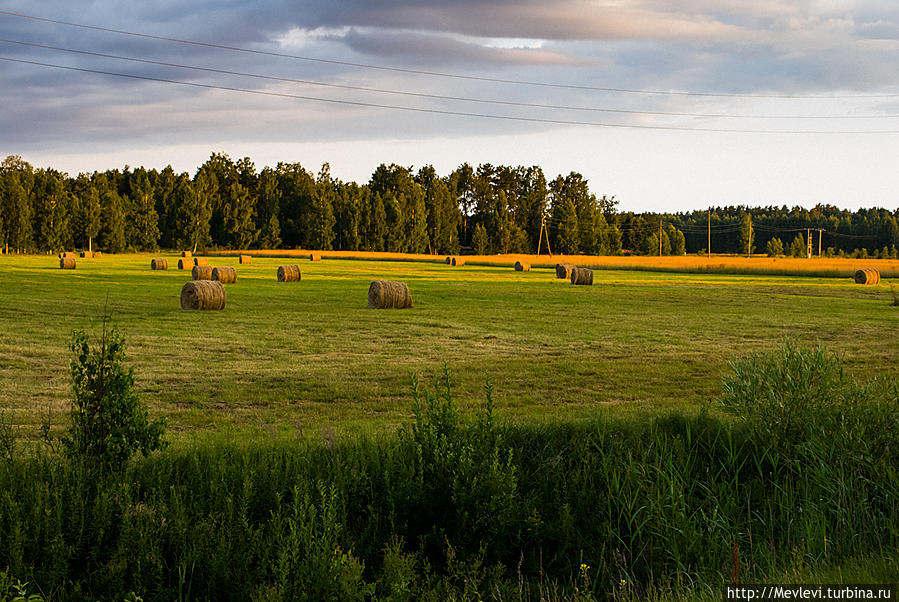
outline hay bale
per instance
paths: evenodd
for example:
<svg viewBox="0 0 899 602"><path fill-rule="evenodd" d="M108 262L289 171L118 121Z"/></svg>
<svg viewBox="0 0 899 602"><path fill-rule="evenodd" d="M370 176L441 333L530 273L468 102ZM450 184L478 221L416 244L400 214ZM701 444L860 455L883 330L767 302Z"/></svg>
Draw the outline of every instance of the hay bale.
<svg viewBox="0 0 899 602"><path fill-rule="evenodd" d="M460 267L465 265L465 259L460 257L453 257L452 260L452 266L456 267Z"/></svg>
<svg viewBox="0 0 899 602"><path fill-rule="evenodd" d="M878 270L873 268L868 269L861 269L856 271L854 277L856 283L866 285L877 285L880 281L880 275Z"/></svg>
<svg viewBox="0 0 899 602"><path fill-rule="evenodd" d="M76 258L76 254L73 252L61 252L58 257L61 259L66 258Z"/></svg>
<svg viewBox="0 0 899 602"><path fill-rule="evenodd" d="M451 256L447 256L445 260L445 262L447 265L451 265L452 261L452 257Z"/></svg>
<svg viewBox="0 0 899 602"><path fill-rule="evenodd" d="M279 282L299 282L301 279L301 273L299 267L296 265L287 265L278 267L277 274L277 278Z"/></svg>
<svg viewBox="0 0 899 602"><path fill-rule="evenodd" d="M239 263L245 265L251 264L251 256L247 255L240 255L239 258Z"/></svg>
<svg viewBox="0 0 899 602"><path fill-rule="evenodd" d="M192 256L192 252L190 251L182 251L181 256L181 257L186 258L191 258Z"/></svg>
<svg viewBox="0 0 899 602"><path fill-rule="evenodd" d="M405 283L396 281L378 280L371 282L368 294L368 308L383 309L395 308L398 309L409 308L413 307L411 295L407 286Z"/></svg>
<svg viewBox="0 0 899 602"><path fill-rule="evenodd" d="M573 267L571 271L570 281L572 285L593 285L593 270L587 268Z"/></svg>
<svg viewBox="0 0 899 602"><path fill-rule="evenodd" d="M80 257L85 258L92 258L93 254L91 251L83 251L80 253Z"/></svg>
<svg viewBox="0 0 899 602"><path fill-rule="evenodd" d="M319 253L314 252L309 255L310 261L321 261L322 259L321 254Z"/></svg>
<svg viewBox="0 0 899 602"><path fill-rule="evenodd" d="M232 283L236 283L237 279L236 269L232 267L214 267L211 272L211 280L220 282L224 284ZM209 267L207 266L195 266L198 267Z"/></svg>
<svg viewBox="0 0 899 602"><path fill-rule="evenodd" d="M182 309L188 310L221 310L225 308L226 300L226 293L225 288L221 282L209 280L197 280L188 282L182 287L180 299Z"/></svg>
<svg viewBox="0 0 899 602"><path fill-rule="evenodd" d="M102 256L102 253L99 251L95 251L97 252L93 252L93 256L94 258L98 258Z"/></svg>
<svg viewBox="0 0 899 602"><path fill-rule="evenodd" d="M76 259L73 257L61 257L60 260L60 269L76 269Z"/></svg>
<svg viewBox="0 0 899 602"><path fill-rule="evenodd" d="M192 259L186 258L182 258L178 260L178 270L185 270L190 269L194 267L194 263Z"/></svg>
<svg viewBox="0 0 899 602"><path fill-rule="evenodd" d="M531 267L529 263L518 261L517 260L514 267L515 271L530 271Z"/></svg>
<svg viewBox="0 0 899 602"><path fill-rule="evenodd" d="M573 264L565 263L560 263L555 266L557 279L569 279L572 271L575 267Z"/></svg>
<svg viewBox="0 0 899 602"><path fill-rule="evenodd" d="M206 258L200 258L194 257L196 258L193 258L194 265L204 266L208 265L208 259Z"/></svg>
<svg viewBox="0 0 899 602"><path fill-rule="evenodd" d="M208 266L193 266L191 270L192 278L194 280L212 280L212 276L213 268L207 265Z"/></svg>
<svg viewBox="0 0 899 602"><path fill-rule="evenodd" d="M167 270L168 266L167 259L163 258L156 258L151 260L151 270Z"/></svg>

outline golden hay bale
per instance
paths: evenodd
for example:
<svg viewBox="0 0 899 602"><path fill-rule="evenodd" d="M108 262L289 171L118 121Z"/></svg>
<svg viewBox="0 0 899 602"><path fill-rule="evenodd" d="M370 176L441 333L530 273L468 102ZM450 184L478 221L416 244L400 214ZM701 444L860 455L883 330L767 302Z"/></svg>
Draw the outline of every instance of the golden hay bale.
<svg viewBox="0 0 899 602"><path fill-rule="evenodd" d="M447 256L445 260L445 262L447 265L451 265L452 261L452 257L451 256Z"/></svg>
<svg viewBox="0 0 899 602"><path fill-rule="evenodd" d="M321 261L322 259L321 255L322 254L313 252L312 254L311 252L309 257L311 261Z"/></svg>
<svg viewBox="0 0 899 602"><path fill-rule="evenodd" d="M167 270L168 266L167 259L163 258L156 258L151 260L151 270Z"/></svg>
<svg viewBox="0 0 899 602"><path fill-rule="evenodd" d="M226 300L226 292L224 287L221 282L209 280L188 281L182 288L180 299L182 309L199 310L221 310L225 308Z"/></svg>
<svg viewBox="0 0 899 602"><path fill-rule="evenodd" d="M880 275L878 270L873 268L865 269L857 270L854 275L855 283L867 285L875 285L880 283Z"/></svg>
<svg viewBox="0 0 899 602"><path fill-rule="evenodd" d="M191 258L192 256L192 252L190 251L182 251L181 256L181 257L186 258Z"/></svg>
<svg viewBox="0 0 899 602"><path fill-rule="evenodd" d="M93 256L94 258L98 258L102 256L102 253L99 251L95 251L97 252L93 252Z"/></svg>
<svg viewBox="0 0 899 602"><path fill-rule="evenodd" d="M204 266L208 265L208 259L206 258L199 258L195 257L194 259L193 257L194 265L197 265Z"/></svg>
<svg viewBox="0 0 899 602"><path fill-rule="evenodd" d="M518 261L517 260L514 267L515 271L530 271L531 267L529 263Z"/></svg>
<svg viewBox="0 0 899 602"><path fill-rule="evenodd" d="M224 284L232 283L236 283L237 279L236 269L232 267L214 267L211 272L211 279L214 281L218 281Z"/></svg>
<svg viewBox="0 0 899 602"><path fill-rule="evenodd" d="M382 309L397 308L395 309L410 308L413 306L411 295L406 284L402 282L382 280L377 280L371 282L368 294L368 308Z"/></svg>
<svg viewBox="0 0 899 602"><path fill-rule="evenodd" d="M465 264L465 259L460 257L453 257L452 260L452 266L459 267L464 266Z"/></svg>
<svg viewBox="0 0 899 602"><path fill-rule="evenodd" d="M570 281L572 285L593 285L593 270L587 268L573 267L571 271Z"/></svg>
<svg viewBox="0 0 899 602"><path fill-rule="evenodd" d="M61 259L66 258L76 258L76 254L73 252L63 252L59 254L59 258Z"/></svg>
<svg viewBox="0 0 899 602"><path fill-rule="evenodd" d="M287 265L278 267L277 274L277 278L279 282L299 282L301 279L301 273L299 267L296 265Z"/></svg>
<svg viewBox="0 0 899 602"><path fill-rule="evenodd" d="M565 263L560 263L555 266L557 279L570 279L571 273L575 266L573 264Z"/></svg>
<svg viewBox="0 0 899 602"><path fill-rule="evenodd" d="M178 260L178 270L184 270L191 269L194 265L193 260L188 258L182 258Z"/></svg>
<svg viewBox="0 0 899 602"><path fill-rule="evenodd" d="M79 255L83 258L92 258L93 254L91 251L82 251Z"/></svg>
<svg viewBox="0 0 899 602"><path fill-rule="evenodd" d="M213 268L207 265L205 266L195 266L191 269L192 279L195 280L212 280L212 276Z"/></svg>
<svg viewBox="0 0 899 602"><path fill-rule="evenodd" d="M239 263L242 264L251 264L251 256L247 255L240 255L239 258Z"/></svg>
<svg viewBox="0 0 899 602"><path fill-rule="evenodd" d="M74 257L64 257L60 259L60 269L76 269L76 261Z"/></svg>

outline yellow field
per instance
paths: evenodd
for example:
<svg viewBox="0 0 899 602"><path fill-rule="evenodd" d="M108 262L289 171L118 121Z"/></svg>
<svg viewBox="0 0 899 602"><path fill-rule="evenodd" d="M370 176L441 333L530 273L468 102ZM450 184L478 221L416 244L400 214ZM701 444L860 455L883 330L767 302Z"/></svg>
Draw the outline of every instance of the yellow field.
<svg viewBox="0 0 899 602"><path fill-rule="evenodd" d="M755 256L751 257L728 255L696 256L623 256L539 255L509 254L505 255L465 255L467 265L512 266L518 261L530 263L532 267L552 268L558 263L568 263L595 269L664 271L672 272L810 276L819 277L852 278L858 269L876 268L883 278L899 278L899 260L836 258L804 258ZM415 254L350 251L316 251L325 259L343 259L416 261L445 263L446 255ZM213 252L207 254L233 256L248 254L263 257L283 257L309 260L310 250L245 250L241 251Z"/></svg>

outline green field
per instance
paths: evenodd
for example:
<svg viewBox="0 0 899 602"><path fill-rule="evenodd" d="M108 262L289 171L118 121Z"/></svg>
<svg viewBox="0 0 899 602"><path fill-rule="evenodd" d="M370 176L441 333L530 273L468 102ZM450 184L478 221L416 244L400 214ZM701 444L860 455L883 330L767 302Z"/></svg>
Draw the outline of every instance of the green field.
<svg viewBox="0 0 899 602"><path fill-rule="evenodd" d="M60 270L55 256L0 256L0 407L10 412L22 435L33 436L49 408L55 430L65 426L70 398L69 345L75 327L99 336L104 308L124 336L136 383L152 416L169 416L169 436L175 441L201 431L333 428L338 433L391 431L410 416L408 386L413 373L425 381L448 365L458 403L468 409L482 402L485 379L494 383L497 412L503 419L552 420L579 418L601 411L638 415L672 409L693 410L718 394L729 360L778 345L787 336L807 345L822 344L839 355L852 375L865 379L883 371L896 375L899 308L894 307L888 282L872 287L858 286L849 279L711 274L682 274L616 270L597 272L593 287L573 287L546 268L517 273L509 267L465 266L457 269L440 263L254 258L252 265L238 265L236 257L211 257L211 265L236 265L239 282L227 286L227 308L220 312L181 311L179 293L189 274L180 270L150 271L151 254L79 259L77 270ZM416 306L410 310L367 310L367 289L372 279L402 280L409 285ZM277 265L297 262L303 270L301 283L277 283Z"/></svg>

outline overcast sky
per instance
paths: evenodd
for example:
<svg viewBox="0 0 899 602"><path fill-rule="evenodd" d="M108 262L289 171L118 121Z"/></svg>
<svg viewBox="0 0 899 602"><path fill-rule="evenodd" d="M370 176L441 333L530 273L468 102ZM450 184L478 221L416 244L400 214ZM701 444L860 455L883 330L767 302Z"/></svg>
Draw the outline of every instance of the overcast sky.
<svg viewBox="0 0 899 602"><path fill-rule="evenodd" d="M542 166L548 178L574 170L586 176L594 193L617 196L623 211L683 211L715 205L833 205L899 208L899 5L895 0L604 0L494 0L214 1L140 3L106 0L87 2L0 0L0 58L0 82L0 155L20 155L36 167L51 167L75 174L131 165L193 172L215 151L253 159L257 167L297 161L314 173L326 161L337 178L365 183L380 162L419 167L430 163L444 176L464 162Z"/></svg>

